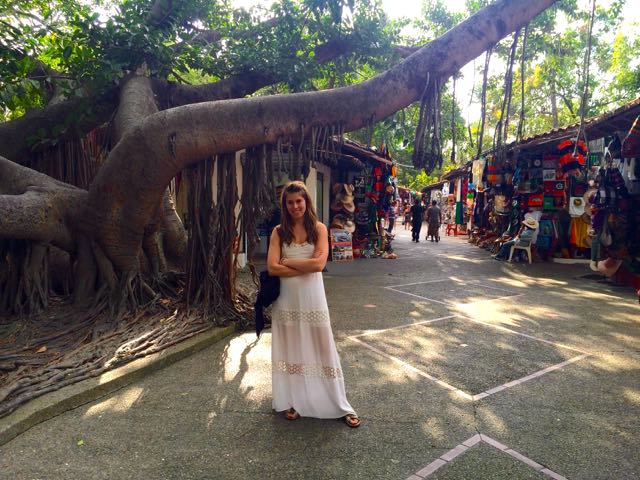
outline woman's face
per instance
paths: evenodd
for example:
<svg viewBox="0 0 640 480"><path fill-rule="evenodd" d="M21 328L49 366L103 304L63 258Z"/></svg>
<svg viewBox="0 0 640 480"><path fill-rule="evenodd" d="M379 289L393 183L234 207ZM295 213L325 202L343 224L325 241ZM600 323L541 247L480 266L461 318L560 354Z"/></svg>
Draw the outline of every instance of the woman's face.
<svg viewBox="0 0 640 480"><path fill-rule="evenodd" d="M304 197L302 193L295 192L291 193L286 193L286 204L287 210L293 221L298 220L303 218L306 210L306 202Z"/></svg>

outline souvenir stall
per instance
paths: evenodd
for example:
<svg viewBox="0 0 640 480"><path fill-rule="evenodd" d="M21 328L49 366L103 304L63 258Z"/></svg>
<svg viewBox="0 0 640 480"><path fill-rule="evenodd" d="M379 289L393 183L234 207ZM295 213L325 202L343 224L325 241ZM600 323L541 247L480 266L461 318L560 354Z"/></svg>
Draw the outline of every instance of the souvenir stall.
<svg viewBox="0 0 640 480"><path fill-rule="evenodd" d="M398 194L398 201L400 205L411 203L412 199L411 189L402 186L398 186L397 188Z"/></svg>
<svg viewBox="0 0 640 480"><path fill-rule="evenodd" d="M466 197L474 205L471 220L473 242L490 249L517 234L525 217L533 217L538 223L534 243L537 258L564 263L589 262L592 268L610 277L617 275L622 283L636 285L636 274L640 272L640 240L638 211L640 211L640 178L635 158L640 156L640 140L636 140L637 130L634 120L640 113L640 98L630 104L596 118L585 121L583 133L577 142L578 125L540 135L510 146L501 159L491 152L472 163L472 194Z"/></svg>
<svg viewBox="0 0 640 480"><path fill-rule="evenodd" d="M617 134L620 141L620 150L616 149L615 138L612 142L615 147L607 149L597 176L594 188L585 197L591 216L591 228L589 234L592 239L590 268L614 279L619 284L634 287L640 303L640 117L639 115L625 135Z"/></svg>
<svg viewBox="0 0 640 480"><path fill-rule="evenodd" d="M443 190L442 202L440 206L443 212L444 221L447 235L467 235L467 226L471 212L467 200L467 196L469 189L469 176L471 163L470 163L444 174L441 178L448 184L448 188Z"/></svg>
<svg viewBox="0 0 640 480"><path fill-rule="evenodd" d="M343 229L351 233L352 249L353 258L395 258L392 248L393 235L384 230L382 220L390 215L390 208L397 208L400 198L396 174L396 168L384 146L378 151L350 140L346 140L342 146L342 154L356 157L361 163L361 168L357 171L342 172L340 177L332 175L332 179L340 179L333 183L332 192L333 196L331 206L332 215L330 227L334 229Z"/></svg>
<svg viewBox="0 0 640 480"><path fill-rule="evenodd" d="M425 204L429 203L434 200L436 201L438 206L442 209L443 202L447 199L443 197L443 185L450 182L441 181L427 186L422 189L422 198Z"/></svg>

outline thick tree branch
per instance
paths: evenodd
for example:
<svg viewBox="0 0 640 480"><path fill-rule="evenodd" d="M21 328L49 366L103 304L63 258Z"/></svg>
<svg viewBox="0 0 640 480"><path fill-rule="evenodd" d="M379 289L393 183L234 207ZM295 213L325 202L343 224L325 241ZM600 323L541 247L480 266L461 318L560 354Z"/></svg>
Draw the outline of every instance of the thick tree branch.
<svg viewBox="0 0 640 480"><path fill-rule="evenodd" d="M155 101L150 79L143 76L134 75L125 80L121 89L118 110L114 120L115 132L114 143L117 143L125 132L129 129L140 123L146 117L158 111Z"/></svg>
<svg viewBox="0 0 640 480"><path fill-rule="evenodd" d="M0 124L0 154L22 164L33 152L49 146L51 141L62 142L74 135L87 133L108 120L115 107L118 91L115 89L95 100L73 98L75 99L58 101L54 105L35 110L18 119ZM152 79L153 91L161 100L163 105L171 107L203 102L244 97L282 80L278 76L268 73L256 71L249 71L240 73L214 83L199 85L190 85L178 84L162 79ZM315 62L325 63L351 52L356 44L353 37L343 37L316 47ZM420 47L403 47L399 46L397 51L403 59L416 51ZM260 24L261 27L272 27L282 20L279 16ZM202 33L204 39L211 40L220 35L215 31L206 31ZM43 137L49 141L38 143ZM120 101L121 108L125 108L124 103ZM87 111L94 112L87 115Z"/></svg>
<svg viewBox="0 0 640 480"><path fill-rule="evenodd" d="M244 72L213 83L200 85L186 85L171 83L165 80L154 80L154 91L164 91L166 105L171 106L178 106L209 101L213 101L243 97L271 84L276 83L279 79L275 76L258 72Z"/></svg>
<svg viewBox="0 0 640 480"><path fill-rule="evenodd" d="M34 109L18 119L0 124L0 155L9 158L20 164L24 164L33 152L49 147L53 141L58 142L63 141L78 135L84 135L108 120L112 114L116 103L116 90L111 90L96 98L74 98L39 109Z"/></svg>
<svg viewBox="0 0 640 480"><path fill-rule="evenodd" d="M419 46L410 46L396 45L392 48L396 54L402 58L405 58L415 53L423 47Z"/></svg>
<svg viewBox="0 0 640 480"><path fill-rule="evenodd" d="M87 203L88 192L64 183L0 157L0 237L24 239L53 244L67 251L73 251L75 247L74 229L79 221Z"/></svg>
<svg viewBox="0 0 640 480"><path fill-rule="evenodd" d="M308 136L313 125L343 125L346 132L360 128L370 122L382 119L421 98L427 74L443 79L456 72L464 65L513 31L523 26L539 13L553 4L556 0L501 0L487 7L409 57L399 65L381 75L361 84L334 90L204 103L170 109L150 116L139 126L129 131L112 151L106 163L99 172L90 190L90 205L97 211L91 230L98 233L106 253L122 271L133 270L137 264L136 253L140 248L145 226L154 213L168 183L183 168L213 154L236 151L246 147L275 142L280 138L300 135L301 129Z"/></svg>

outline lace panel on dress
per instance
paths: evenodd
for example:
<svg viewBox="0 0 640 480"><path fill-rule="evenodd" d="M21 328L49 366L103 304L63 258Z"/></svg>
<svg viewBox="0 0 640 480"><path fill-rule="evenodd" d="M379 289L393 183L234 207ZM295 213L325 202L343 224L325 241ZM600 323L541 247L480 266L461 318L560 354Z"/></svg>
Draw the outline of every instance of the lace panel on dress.
<svg viewBox="0 0 640 480"><path fill-rule="evenodd" d="M278 361L274 368L278 371L292 375L300 375L310 377L314 377L329 378L333 379L338 378L342 378L342 372L340 368L320 365L313 365L295 364L282 361Z"/></svg>
<svg viewBox="0 0 640 480"><path fill-rule="evenodd" d="M281 322L303 322L317 324L323 324L331 322L328 310L308 311L285 310L279 310L277 316L275 316L275 320Z"/></svg>

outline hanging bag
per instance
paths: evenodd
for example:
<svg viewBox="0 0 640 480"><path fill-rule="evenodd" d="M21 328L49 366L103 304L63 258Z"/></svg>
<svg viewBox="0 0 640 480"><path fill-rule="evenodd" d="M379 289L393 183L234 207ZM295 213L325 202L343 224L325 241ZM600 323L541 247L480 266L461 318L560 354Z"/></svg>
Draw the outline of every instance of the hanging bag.
<svg viewBox="0 0 640 480"><path fill-rule="evenodd" d="M613 242L613 241L610 229L608 223L608 222L605 218L600 236L600 243L602 246L609 247Z"/></svg>
<svg viewBox="0 0 640 480"><path fill-rule="evenodd" d="M268 269L260 272L259 275L259 290L254 307L255 313L255 324L257 337L259 338L261 332L264 328L264 309L276 301L280 293L280 277L270 275ZM282 234L281 230L278 227L278 235L281 236ZM268 250L267 252L267 259L268 257Z"/></svg>

